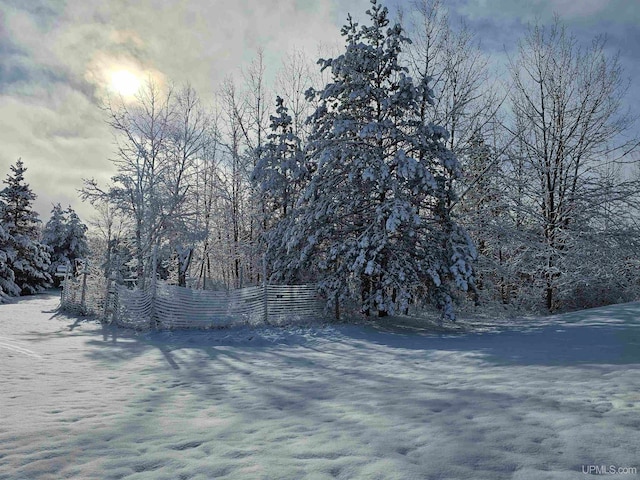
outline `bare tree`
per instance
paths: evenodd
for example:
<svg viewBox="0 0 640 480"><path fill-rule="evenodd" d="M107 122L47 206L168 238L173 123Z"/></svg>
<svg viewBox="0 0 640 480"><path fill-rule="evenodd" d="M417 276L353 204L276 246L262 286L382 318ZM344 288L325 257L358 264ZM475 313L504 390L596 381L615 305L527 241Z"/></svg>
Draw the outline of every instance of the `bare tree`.
<svg viewBox="0 0 640 480"><path fill-rule="evenodd" d="M121 259L114 259L114 257L122 247L123 242L126 242L126 232L130 230L127 217L123 216L122 212L114 207L105 197L94 202L93 206L96 210L97 214L89 223L95 236L95 240L100 244L99 251L104 254L103 258L98 261L102 262L105 277L109 277L113 271L120 273L121 267Z"/></svg>
<svg viewBox="0 0 640 480"><path fill-rule="evenodd" d="M516 140L517 154L528 174L519 187L521 196L519 203L529 222L537 231L540 239L537 272L543 283L545 307L550 311L559 307L557 293L569 261L569 254L576 249L576 241L590 229L595 228L604 193L610 201L619 205L632 200L635 188L627 182L612 184L604 166L621 162L638 145L624 136L633 121L622 106L627 86L617 57L606 55L604 38L596 38L589 47L583 48L557 19L551 27L534 26L520 43L517 57L510 62L512 85L510 97L513 123L509 130Z"/></svg>
<svg viewBox="0 0 640 480"><path fill-rule="evenodd" d="M117 169L117 173L112 179L112 184L105 190L101 189L94 180L87 180L81 194L83 198L94 202L105 198L133 220L134 240L137 276L140 286L144 287L150 264L151 252L162 234L167 216L171 215L175 206L166 202L166 175L168 167L172 115L172 90L163 91L157 83L149 79L139 91L134 102L130 103L122 99L108 101L105 107L108 118L107 122L113 130L117 148L116 155L112 160Z"/></svg>
<svg viewBox="0 0 640 480"><path fill-rule="evenodd" d="M408 32L413 42L408 50L407 59L412 77L421 83L426 77L430 79L429 85L433 92L433 105L429 105L429 96L424 96L421 110L425 121L433 122L446 128L448 132L447 146L460 157L468 155L478 138L488 135L502 102L496 93L491 76L488 59L481 51L473 33L463 23L454 29L441 1L437 0L413 0L413 9L409 15L402 14L409 26Z"/></svg>
<svg viewBox="0 0 640 480"><path fill-rule="evenodd" d="M197 226L197 206L192 200L191 191L195 188L197 162L210 140L210 121L195 90L190 85L186 85L175 94L174 101L169 160L166 178L169 204L172 211L165 224L165 234L175 252L177 263L178 285L186 287L186 278L191 262L196 242L201 239L202 233Z"/></svg>
<svg viewBox="0 0 640 480"><path fill-rule="evenodd" d="M245 141L251 140L247 120L249 107L243 95L239 93L235 83L231 79L227 79L222 88L221 94L222 106L226 128L224 132L224 143L226 151L227 161L223 172L225 180L224 184L225 192L224 196L226 205L225 214L229 227L225 233L227 249L231 264L228 280L233 287L237 288L241 286L243 282L244 253L247 249L245 231L248 202L250 195L247 172L249 168L250 161L246 153L247 149Z"/></svg>
<svg viewBox="0 0 640 480"><path fill-rule="evenodd" d="M221 140L219 126L219 115L215 112L208 116L209 122L207 126L206 142L196 160L196 168L195 189L191 192L190 200L196 215L195 220L196 224L195 229L202 234L202 240L195 252L197 271L197 288L207 289L220 279L227 284L224 278L225 264L222 253L224 249L222 239L226 227L224 211L222 204L226 197L224 175L222 164Z"/></svg>
<svg viewBox="0 0 640 480"><path fill-rule="evenodd" d="M241 72L243 81L239 84L229 78L225 82L221 90L221 103L227 129L223 135L229 161L226 174L229 179L227 187L228 195L230 224L232 237L230 245L233 261L232 276L235 287L259 281L262 268L257 242L264 230L264 206L261 198L250 181L251 174L259 160L264 144L267 140L269 93L266 83L263 52L259 49L255 58L249 66Z"/></svg>
<svg viewBox="0 0 640 480"><path fill-rule="evenodd" d="M275 84L275 90L282 99L284 105L287 109L292 119L292 130L295 135L303 141L307 138L309 126L306 122L307 117L312 113L312 104L307 100L305 95L306 91L314 85L314 75L313 68L315 62L311 63L308 57L303 50L297 49L293 49L283 60L282 65L276 77ZM270 99L271 102L275 99Z"/></svg>

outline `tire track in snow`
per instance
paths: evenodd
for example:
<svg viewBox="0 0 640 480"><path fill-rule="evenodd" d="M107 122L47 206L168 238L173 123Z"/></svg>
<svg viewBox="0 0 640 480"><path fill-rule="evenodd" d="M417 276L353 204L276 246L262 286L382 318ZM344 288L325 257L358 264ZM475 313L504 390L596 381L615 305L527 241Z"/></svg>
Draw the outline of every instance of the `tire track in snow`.
<svg viewBox="0 0 640 480"><path fill-rule="evenodd" d="M8 350L26 355L38 359L43 359L40 355L33 351L23 347L10 343L4 342L7 340L12 340L5 337L0 337L0 347Z"/></svg>

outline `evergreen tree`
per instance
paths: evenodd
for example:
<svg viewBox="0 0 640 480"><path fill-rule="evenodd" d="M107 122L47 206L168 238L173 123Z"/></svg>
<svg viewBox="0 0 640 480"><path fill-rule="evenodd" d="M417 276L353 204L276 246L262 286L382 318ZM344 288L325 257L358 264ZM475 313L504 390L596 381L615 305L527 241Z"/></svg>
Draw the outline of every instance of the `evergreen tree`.
<svg viewBox="0 0 640 480"><path fill-rule="evenodd" d="M399 24L389 28L388 10L374 0L368 13L372 25L360 26L350 18L341 31L346 40L346 52L335 59L320 60L323 69L331 69L332 81L319 91L309 90L308 97L319 105L309 120L312 127L307 153L313 172L309 183L299 201L298 208L286 234L281 236L288 252L301 252L297 257L285 256L276 268L291 271L315 270L321 279L320 286L332 302L339 302L341 298L356 297L364 313L375 311L382 316L405 308L410 299L420 297L438 305L445 317L454 318L451 285L463 290L473 287L473 277L469 261L475 257L475 251L468 236L451 218L450 207L455 198L450 181L460 175L458 160L446 147L447 132L442 128L424 121L421 109L425 97L432 104L432 93L426 79L416 86L398 61L402 46L408 41Z"/></svg>
<svg viewBox="0 0 640 480"><path fill-rule="evenodd" d="M268 266L283 262L282 250L278 248L279 240L286 234L296 202L308 179L308 172L306 168L300 139L293 131L292 119L282 98L278 96L276 100L276 115L271 117L270 133L267 138L267 142L257 156L259 160L253 170L251 179L256 187L262 203L263 226L264 230L263 242L266 252Z"/></svg>
<svg viewBox="0 0 640 480"><path fill-rule="evenodd" d="M63 210L59 204L56 204L52 210L52 214L43 231L42 242L49 247L49 251L51 256L51 263L50 272L54 274L58 266L68 264L73 265L76 259L83 258L88 254L88 245L86 236L87 226L80 219L74 210L69 206L67 210ZM59 284L59 279L56 278L54 283Z"/></svg>
<svg viewBox="0 0 640 480"><path fill-rule="evenodd" d="M81 220L75 211L69 206L66 211L67 219L67 227L69 247L69 259L74 260L77 258L85 258L89 253L89 249L86 234L88 228Z"/></svg>
<svg viewBox="0 0 640 480"><path fill-rule="evenodd" d="M276 115L270 117L271 123L270 127L271 132L268 136L268 141L261 150L258 161L252 175L252 181L257 185L264 203L264 207L267 223L273 223L288 216L292 211L306 176L300 140L293 132L292 119L282 98L278 96L276 100Z"/></svg>
<svg viewBox="0 0 640 480"><path fill-rule="evenodd" d="M9 296L19 296L20 290L15 283L15 276L10 267L10 263L15 259L14 249L10 248L9 235L5 228L4 224L0 222L0 304L7 300ZM0 213L4 210L4 203L0 200Z"/></svg>
<svg viewBox="0 0 640 480"><path fill-rule="evenodd" d="M66 219L61 205L59 204L55 204L51 212L51 216L44 228L42 234L42 242L49 247L51 259L51 271L54 273L58 265L66 265L67 261L61 261L59 252L62 250L61 246L65 243L66 237Z"/></svg>
<svg viewBox="0 0 640 480"><path fill-rule="evenodd" d="M7 186L0 193L0 197L4 203L2 213L1 223L7 237L5 251L7 266L14 272L14 282L22 295L37 293L49 286L51 278L48 272L50 264L50 258L46 246L38 241L39 234L38 227L40 221L36 212L32 210L32 203L36 196L25 182L24 177L25 168L23 163L20 159L10 167L12 173L7 175L7 179L3 181Z"/></svg>

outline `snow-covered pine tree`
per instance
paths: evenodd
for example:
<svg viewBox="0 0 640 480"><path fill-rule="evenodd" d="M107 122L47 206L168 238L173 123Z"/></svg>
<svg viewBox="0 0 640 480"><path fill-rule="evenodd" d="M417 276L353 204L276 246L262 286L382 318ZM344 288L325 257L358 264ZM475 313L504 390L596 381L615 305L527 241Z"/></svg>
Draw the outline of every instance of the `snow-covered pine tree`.
<svg viewBox="0 0 640 480"><path fill-rule="evenodd" d="M408 41L399 24L389 27L388 10L373 0L367 13L372 24L360 26L349 16L341 34L346 38L346 52L336 58L319 61L323 69L331 69L332 81L319 91L309 90L308 97L319 105L309 120L312 129L306 153L314 173L298 204L294 219L283 238L289 252L301 252L294 261L281 262L276 268L290 271L315 270L320 278L320 286L333 304L348 296L357 299L366 315L375 310L382 316L405 308L410 299L420 298L436 304L447 318L454 318L451 285L463 290L474 286L470 262L475 256L475 250L466 232L451 219L449 208L455 198L450 180L460 175L458 160L445 146L447 133L443 128L423 122L420 107L425 96L432 103L432 94L426 79L416 87L399 60L402 47Z"/></svg>
<svg viewBox="0 0 640 480"><path fill-rule="evenodd" d="M0 197L4 203L1 222L8 237L6 250L7 264L14 274L14 281L18 288L21 295L37 293L50 285L51 278L48 272L50 265L50 258L46 246L40 243L38 227L40 221L37 214L32 208L32 203L36 196L24 180L24 174L26 170L22 161L18 159L15 165L10 167L12 173L7 175L7 179L3 181L7 186L0 193Z"/></svg>
<svg viewBox="0 0 640 480"><path fill-rule="evenodd" d="M66 265L70 261L64 254L66 239L66 221L63 210L60 204L55 204L51 212L51 216L44 228L42 234L42 242L49 247L49 251L51 260L50 270L50 274L54 274L59 265ZM59 278L53 278L54 284L59 284Z"/></svg>
<svg viewBox="0 0 640 480"><path fill-rule="evenodd" d="M286 263L286 255L279 246L279 241L288 229L296 203L309 178L309 171L306 167L302 143L293 130L293 121L283 100L279 95L276 99L276 115L270 116L271 124L266 143L256 155L259 159L251 175L251 180L256 187L262 201L264 235L263 240L265 249L267 264L271 266ZM273 279L281 281L284 276L276 267Z"/></svg>
<svg viewBox="0 0 640 480"><path fill-rule="evenodd" d="M15 250L11 247L9 234L5 229L6 225L2 222L0 222L0 303L7 301L9 296L19 296L20 290L15 283L15 276L10 267L10 263L15 259ZM2 212L5 206L3 202L0 200L0 212Z"/></svg>
<svg viewBox="0 0 640 480"><path fill-rule="evenodd" d="M70 240L69 245L70 259L81 258L86 257L89 252L87 237L86 235L88 228L81 220L75 211L69 206L66 211L67 219L67 227Z"/></svg>
<svg viewBox="0 0 640 480"><path fill-rule="evenodd" d="M276 115L270 117L270 131L266 143L256 155L259 159L252 173L251 180L256 187L262 202L263 224L265 233L263 239L266 252L268 265L283 262L283 252L278 246L278 241L286 230L296 203L308 177L308 171L305 167L301 141L293 131L292 119L282 98L278 96L276 100Z"/></svg>
<svg viewBox="0 0 640 480"><path fill-rule="evenodd" d="M287 216L292 211L306 176L306 170L304 166L300 140L294 133L292 127L292 118L289 114L282 98L278 96L276 100L276 115L270 117L271 122L270 127L271 133L267 136L268 142L262 147L258 161L252 175L252 181L256 184L263 200L267 224L270 225Z"/></svg>
<svg viewBox="0 0 640 480"><path fill-rule="evenodd" d="M63 210L59 203L53 206L51 217L44 228L42 236L42 242L49 247L50 251L51 261L50 273L54 274L58 266L67 264L74 265L74 260L87 257L88 251L88 246L86 234L87 230L87 226L82 222L74 210L69 206L67 210ZM59 285L59 278L54 278L54 283Z"/></svg>

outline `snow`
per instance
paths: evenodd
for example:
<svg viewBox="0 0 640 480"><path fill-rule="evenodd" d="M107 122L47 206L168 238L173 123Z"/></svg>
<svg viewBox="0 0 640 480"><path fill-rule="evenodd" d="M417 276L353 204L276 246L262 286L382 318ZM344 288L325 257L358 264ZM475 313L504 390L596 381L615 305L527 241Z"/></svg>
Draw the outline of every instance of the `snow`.
<svg viewBox="0 0 640 480"><path fill-rule="evenodd" d="M344 479L583 479L586 465L640 466L640 303L628 304L548 318L523 319L510 324L492 320L460 322L456 327L436 332L393 320L374 325L315 325L300 327L136 334L57 313L57 296L40 295L0 306L0 479L209 479L213 478Z"/></svg>

